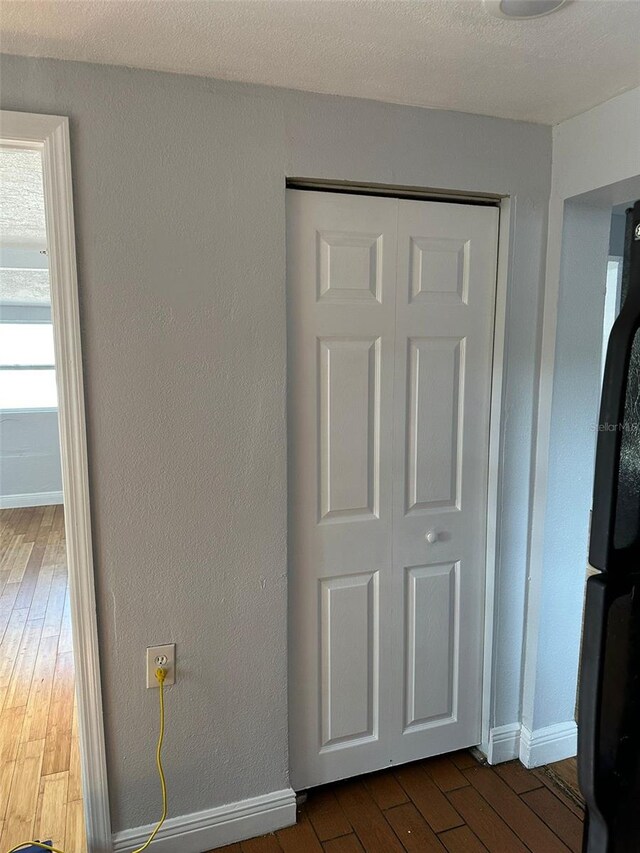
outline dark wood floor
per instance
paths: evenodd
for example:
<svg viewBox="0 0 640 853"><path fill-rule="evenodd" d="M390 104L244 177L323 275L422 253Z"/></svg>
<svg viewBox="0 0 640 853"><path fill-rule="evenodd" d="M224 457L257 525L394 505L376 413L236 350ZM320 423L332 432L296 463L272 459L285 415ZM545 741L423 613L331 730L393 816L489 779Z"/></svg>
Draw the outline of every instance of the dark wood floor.
<svg viewBox="0 0 640 853"><path fill-rule="evenodd" d="M492 768L480 765L469 752L461 752L310 791L307 802L300 807L297 825L269 835L221 848L226 853L361 853L433 853L562 853L580 853L583 826L582 809L553 783L545 771L527 771L517 761Z"/></svg>
<svg viewBox="0 0 640 853"><path fill-rule="evenodd" d="M577 764L577 758L573 757L547 766L545 769L555 784L565 791L576 800L579 804L584 805L584 801L579 788Z"/></svg>

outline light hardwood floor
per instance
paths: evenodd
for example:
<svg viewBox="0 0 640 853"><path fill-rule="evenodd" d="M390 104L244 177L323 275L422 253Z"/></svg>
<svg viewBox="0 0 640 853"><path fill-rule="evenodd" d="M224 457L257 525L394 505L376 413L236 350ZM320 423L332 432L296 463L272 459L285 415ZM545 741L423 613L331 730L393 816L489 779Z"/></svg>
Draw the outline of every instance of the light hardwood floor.
<svg viewBox="0 0 640 853"><path fill-rule="evenodd" d="M24 841L49 839L66 853L86 853L74 689L74 677L64 532L64 515L62 505L30 508L0 510L0 850L5 851Z"/></svg>

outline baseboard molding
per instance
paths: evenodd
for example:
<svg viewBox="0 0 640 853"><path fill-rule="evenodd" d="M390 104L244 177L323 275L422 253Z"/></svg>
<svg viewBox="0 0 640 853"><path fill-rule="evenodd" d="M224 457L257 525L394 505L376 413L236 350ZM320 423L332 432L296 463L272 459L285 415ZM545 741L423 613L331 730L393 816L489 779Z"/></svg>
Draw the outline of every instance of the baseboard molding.
<svg viewBox="0 0 640 853"><path fill-rule="evenodd" d="M274 831L296 823L296 806L295 793L291 788L194 813L168 818L156 837L152 845L154 853L198 853ZM155 826L149 825L116 833L113 837L113 853L130 853L145 841Z"/></svg>
<svg viewBox="0 0 640 853"><path fill-rule="evenodd" d="M520 741L520 761L526 768L533 768L575 756L577 752L577 726L575 721L568 721L532 731L522 726Z"/></svg>
<svg viewBox="0 0 640 853"><path fill-rule="evenodd" d="M52 492L46 492L27 494L17 494L0 496L0 508L16 508L42 506L59 504L63 503L63 491L54 491Z"/></svg>
<svg viewBox="0 0 640 853"><path fill-rule="evenodd" d="M482 748L490 765L494 765L513 760L519 757L520 750L521 727L520 723L515 723L490 729L488 744Z"/></svg>

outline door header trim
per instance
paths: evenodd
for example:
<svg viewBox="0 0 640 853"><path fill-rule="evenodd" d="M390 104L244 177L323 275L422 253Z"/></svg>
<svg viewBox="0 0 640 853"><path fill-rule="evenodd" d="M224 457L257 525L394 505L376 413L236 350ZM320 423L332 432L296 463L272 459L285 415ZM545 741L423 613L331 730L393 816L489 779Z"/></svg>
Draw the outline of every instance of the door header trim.
<svg viewBox="0 0 640 853"><path fill-rule="evenodd" d="M289 177L286 181L286 188L291 189L389 197L408 199L422 200L497 207L506 196L502 195L486 193L474 193L452 190L372 183L366 183L350 181Z"/></svg>

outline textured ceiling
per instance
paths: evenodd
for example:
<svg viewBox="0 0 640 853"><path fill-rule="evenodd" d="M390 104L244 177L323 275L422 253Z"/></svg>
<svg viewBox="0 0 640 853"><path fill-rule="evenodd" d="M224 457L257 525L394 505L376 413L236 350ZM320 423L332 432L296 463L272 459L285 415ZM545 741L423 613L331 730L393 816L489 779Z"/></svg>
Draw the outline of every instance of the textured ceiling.
<svg viewBox="0 0 640 853"><path fill-rule="evenodd" d="M431 107L435 107L552 124L576 114L640 83L640 0L575 0L553 15L530 21L507 20L491 16L478 0L251 0L2 0L1 43L3 52L139 67Z"/></svg>

